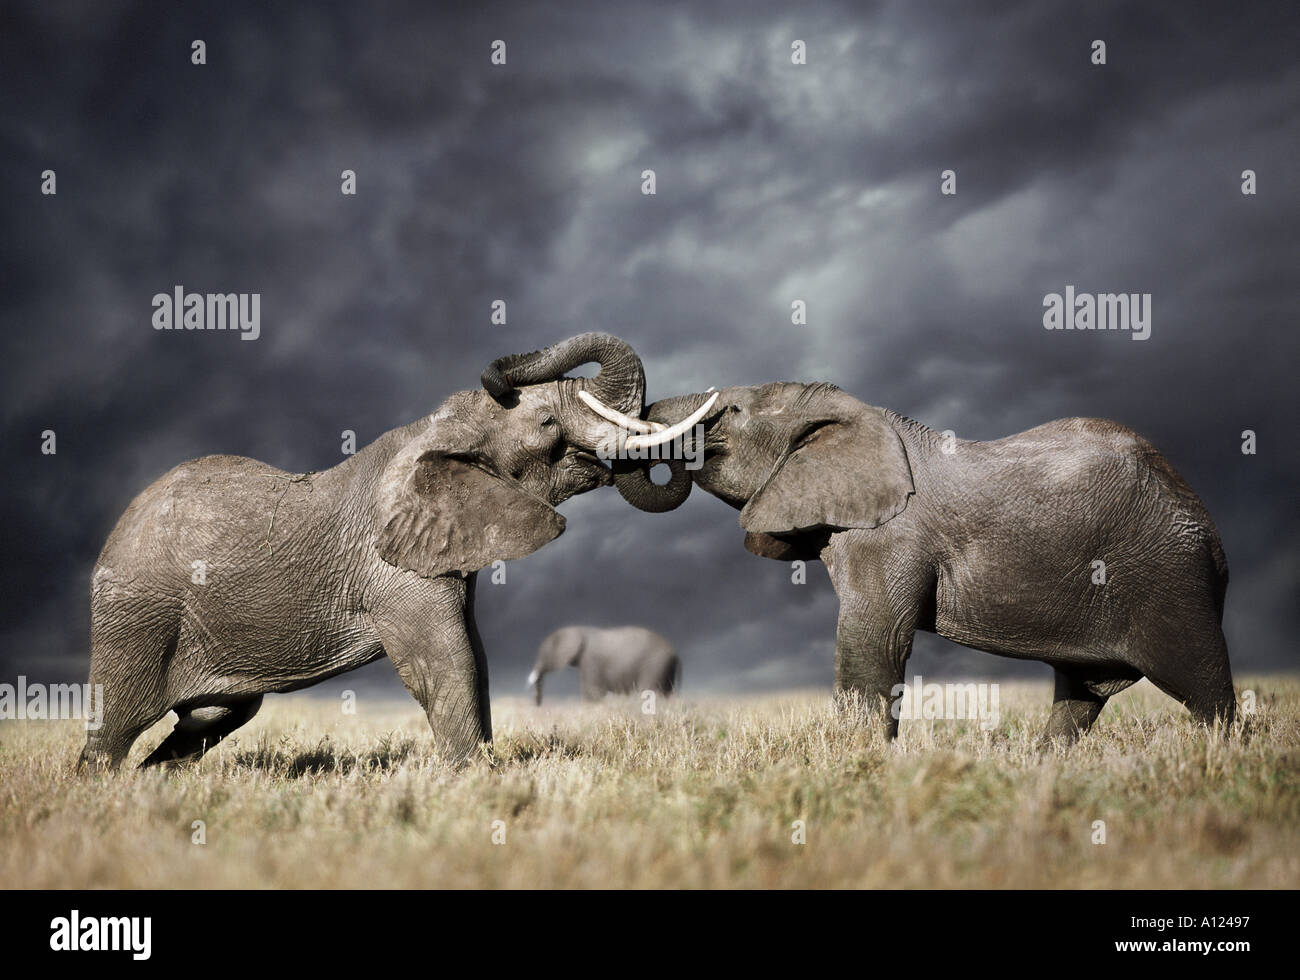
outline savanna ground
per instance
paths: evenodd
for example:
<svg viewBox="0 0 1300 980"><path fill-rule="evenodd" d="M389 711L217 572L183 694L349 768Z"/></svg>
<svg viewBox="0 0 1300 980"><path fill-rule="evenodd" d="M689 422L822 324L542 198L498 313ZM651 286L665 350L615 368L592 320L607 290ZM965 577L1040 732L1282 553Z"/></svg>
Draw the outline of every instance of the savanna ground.
<svg viewBox="0 0 1300 980"><path fill-rule="evenodd" d="M1050 684L1002 684L1000 725L989 733L966 721L905 721L899 741L889 745L836 712L824 691L739 700L682 699L644 717L636 701L536 708L521 700L495 702L493 755L454 772L433 759L426 722L414 702L361 702L350 716L335 702L301 696L269 699L256 719L197 764L174 770L77 775L72 767L85 735L78 722L0 722L0 885L14 887L801 887L1293 888L1300 884L1300 680L1274 677L1238 681L1256 693L1256 710L1243 730L1226 740L1196 729L1185 710L1144 682L1112 700L1092 734L1068 752L1033 750L1050 703ZM129 763L138 763L171 725L166 720L139 741ZM792 844L796 821L804 821L806 844ZM1105 822L1105 844L1095 844L1095 820ZM193 842L199 820L207 843Z"/></svg>

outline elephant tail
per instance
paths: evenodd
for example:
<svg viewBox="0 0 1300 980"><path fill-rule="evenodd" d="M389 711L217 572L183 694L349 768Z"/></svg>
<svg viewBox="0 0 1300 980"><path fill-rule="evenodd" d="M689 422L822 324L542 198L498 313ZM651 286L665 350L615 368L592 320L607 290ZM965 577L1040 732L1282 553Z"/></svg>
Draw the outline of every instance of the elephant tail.
<svg viewBox="0 0 1300 980"><path fill-rule="evenodd" d="M681 658L674 657L673 663L672 674L670 680L668 694L676 694L680 689L682 674Z"/></svg>

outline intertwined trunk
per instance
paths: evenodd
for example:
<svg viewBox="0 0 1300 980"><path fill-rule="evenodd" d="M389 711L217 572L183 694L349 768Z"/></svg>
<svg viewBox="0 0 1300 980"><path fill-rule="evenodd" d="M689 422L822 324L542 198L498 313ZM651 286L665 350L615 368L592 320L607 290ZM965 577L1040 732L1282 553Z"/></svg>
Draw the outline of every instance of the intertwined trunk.
<svg viewBox="0 0 1300 980"><path fill-rule="evenodd" d="M680 506L689 496L692 486L692 476L681 459L622 461L614 465L614 483L621 496L639 510L654 513L670 511ZM691 414L701 407L709 395L706 393L669 398L655 403L647 415L649 420L668 424ZM665 463L672 472L667 484L655 484L650 477L650 470L660 462Z"/></svg>

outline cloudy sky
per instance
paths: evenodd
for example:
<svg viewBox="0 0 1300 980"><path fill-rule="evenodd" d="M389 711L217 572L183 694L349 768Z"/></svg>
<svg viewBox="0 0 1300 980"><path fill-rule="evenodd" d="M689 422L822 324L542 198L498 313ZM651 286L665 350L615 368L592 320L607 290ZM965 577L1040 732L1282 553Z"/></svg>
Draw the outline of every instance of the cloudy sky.
<svg viewBox="0 0 1300 980"><path fill-rule="evenodd" d="M1236 672L1296 666L1300 533L1296 423L1300 121L1300 8L1292 2L1247 4L1022 2L825 4L483 4L449 16L422 4L272 4L42 3L8 4L0 37L0 282L5 460L0 678L84 679L88 663L88 579L98 550L129 499L176 462L213 452L249 455L296 473L337 464L345 428L365 443L474 385L489 359L595 329L618 334L643 354L651 399L718 385L828 379L863 399L969 438L997 438L1064 415L1105 416L1130 425L1158 445L1208 504L1233 569L1225 623ZM538 640L567 622L648 623L679 643L688 687L716 692L830 685L837 600L820 565L797 587L786 565L747 554L734 510L700 492L672 515L638 514L608 488L563 504L569 531L508 570L506 585L481 584L478 614L497 694L519 693ZM195 291L261 293L262 338L152 330L150 298L179 284ZM1152 337L1043 330L1042 297L1071 284L1084 291L1152 294ZM912 667L929 677L1050 673L918 635ZM345 683L402 690L383 660ZM490 324L490 302L507 300L508 324ZM790 324L792 300L808 303L808 325ZM357 172L357 195L340 194L342 170ZM1242 430L1257 432L1258 454L1241 454ZM57 195L39 193L45 169L57 172ZM39 452L45 429L57 431L57 455ZM1258 194L1240 193L1244 169L1257 172ZM643 169L657 173L657 195L641 194ZM206 42L207 65L190 64L193 40ZM1105 66L1090 63L1093 40L1107 42ZM791 64L792 41L806 42L807 65ZM945 169L956 171L957 194L939 193ZM506 65L489 63L495 39L506 41Z"/></svg>

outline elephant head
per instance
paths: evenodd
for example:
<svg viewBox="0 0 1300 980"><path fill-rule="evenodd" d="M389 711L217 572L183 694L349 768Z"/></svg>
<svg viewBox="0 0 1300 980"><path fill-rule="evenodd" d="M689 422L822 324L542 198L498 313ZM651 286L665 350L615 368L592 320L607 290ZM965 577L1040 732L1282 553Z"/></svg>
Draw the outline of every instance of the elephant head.
<svg viewBox="0 0 1300 980"><path fill-rule="evenodd" d="M616 485L623 497L639 509L658 512L681 506L695 483L740 510L740 523L747 532L746 547L767 557L801 557L795 540L837 529L877 527L902 511L914 489L910 467L902 441L883 411L864 404L830 384L781 383L724 389L711 410L702 418L703 446L688 446L703 457L699 469L688 470L680 458L668 461L673 477L663 486L650 481L648 465L627 468L614 476ZM645 416L649 421L692 413L714 396L708 393L668 398L650 406Z"/></svg>
<svg viewBox="0 0 1300 980"><path fill-rule="evenodd" d="M584 649L584 631L580 628L568 628L553 632L540 645L534 666L527 680L527 686L533 689L535 704L541 706L542 700L543 680L546 674L567 668L578 666Z"/></svg>
<svg viewBox="0 0 1300 980"><path fill-rule="evenodd" d="M619 428L596 413L578 396L587 391L639 415L644 399L644 374L639 357L629 345L609 335L589 332L535 353L494 360L482 377L486 390L462 391L450 397L395 454L380 476L376 548L386 562L427 576L475 571L497 560L524 557L563 532L565 521L553 508L570 497L611 483L611 471L597 456L598 447L619 439ZM564 372L589 361L601 365L594 378L564 378Z"/></svg>
<svg viewBox="0 0 1300 980"><path fill-rule="evenodd" d="M571 496L610 484L615 477L602 458L622 469L618 456L643 441L674 437L675 428L642 422L645 382L641 360L628 344L607 334L587 333L535 352L498 358L482 372L482 390L460 392L448 399L392 458L380 478L377 549L386 562L427 576L475 571L495 561L523 557L562 533L566 522L553 508ZM593 378L565 377L566 372L592 361L601 368Z"/></svg>

